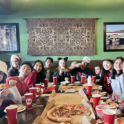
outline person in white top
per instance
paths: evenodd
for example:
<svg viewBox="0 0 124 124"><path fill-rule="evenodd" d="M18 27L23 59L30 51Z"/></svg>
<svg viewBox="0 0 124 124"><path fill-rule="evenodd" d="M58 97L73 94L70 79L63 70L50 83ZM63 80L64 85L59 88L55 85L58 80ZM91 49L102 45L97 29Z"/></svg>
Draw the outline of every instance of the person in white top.
<svg viewBox="0 0 124 124"><path fill-rule="evenodd" d="M22 101L21 97L18 92L17 88L12 86L11 88L3 88L5 89L0 88L0 117L2 117L5 113L3 111L5 108L6 107L11 104L14 103L22 103ZM7 66L5 62L1 61L0 62L0 83L1 81L0 85L6 83L5 80L7 76ZM15 83L17 82L14 80L10 80L10 82Z"/></svg>
<svg viewBox="0 0 124 124"><path fill-rule="evenodd" d="M124 109L124 100L120 99L118 100L119 106L121 109ZM124 61L123 59L123 64L121 66L123 74L124 76Z"/></svg>
<svg viewBox="0 0 124 124"><path fill-rule="evenodd" d="M113 90L113 92L112 96L113 100L117 101L117 103L119 99L120 99L124 100L124 75L122 71L121 65L123 64L123 58L122 57L118 57L114 60L112 72L111 78L112 76L112 81L111 86Z"/></svg>

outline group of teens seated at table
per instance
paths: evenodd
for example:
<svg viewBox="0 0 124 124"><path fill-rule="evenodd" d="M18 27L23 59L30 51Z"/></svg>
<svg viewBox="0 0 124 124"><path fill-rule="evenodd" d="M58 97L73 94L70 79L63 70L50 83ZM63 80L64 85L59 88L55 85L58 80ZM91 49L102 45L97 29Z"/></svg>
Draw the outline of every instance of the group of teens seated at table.
<svg viewBox="0 0 124 124"><path fill-rule="evenodd" d="M123 57L117 57L114 61L109 59L104 59L101 65L95 65L94 69L96 74L88 67L90 63L90 58L85 56L82 60L80 64L75 61L71 63L70 67L67 67L67 65L68 57L62 58L58 58L58 67L54 69L52 67L53 63L54 63L52 58L51 57L47 57L45 61L45 66L41 60L37 60L33 63L33 67L31 63L26 61L22 61L21 57L15 54L11 56L10 63L11 68L10 66L7 73L7 66L5 62L1 61L0 62L0 113L0 117L6 114L2 111L4 110L6 106L8 106L13 103L18 103L19 101L18 99L12 100L9 96L9 89L8 91L9 86L12 87L16 87L14 93L17 89L21 96L21 102L25 100L24 93L29 92L29 88L31 87L35 87L35 84L39 84L43 82L45 80L43 79L48 79L48 82L53 82L53 77L57 77L57 82L59 85L61 81L65 81L65 77L68 81L69 80L71 75L75 76L75 81L80 81L82 75L88 78L88 76L92 76L96 75L96 84L101 85L103 86L103 90L107 92L107 93L111 95L112 99L118 103L120 108L124 109L124 61ZM6 83L8 84L4 85L2 85Z"/></svg>

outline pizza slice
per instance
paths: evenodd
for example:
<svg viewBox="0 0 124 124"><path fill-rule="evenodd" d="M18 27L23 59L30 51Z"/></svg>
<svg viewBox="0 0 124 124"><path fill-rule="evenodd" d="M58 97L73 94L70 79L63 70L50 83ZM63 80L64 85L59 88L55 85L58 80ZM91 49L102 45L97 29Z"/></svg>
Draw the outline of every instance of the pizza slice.
<svg viewBox="0 0 124 124"><path fill-rule="evenodd" d="M2 84L4 83L0 84L0 89L4 89L12 87L7 83Z"/></svg>
<svg viewBox="0 0 124 124"><path fill-rule="evenodd" d="M116 124L124 124L124 118L122 117L120 118L119 118L115 120Z"/></svg>

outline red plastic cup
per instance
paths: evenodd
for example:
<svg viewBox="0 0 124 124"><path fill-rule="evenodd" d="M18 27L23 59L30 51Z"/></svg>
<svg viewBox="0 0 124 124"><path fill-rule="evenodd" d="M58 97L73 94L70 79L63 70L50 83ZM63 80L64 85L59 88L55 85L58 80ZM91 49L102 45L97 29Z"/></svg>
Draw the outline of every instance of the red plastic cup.
<svg viewBox="0 0 124 124"><path fill-rule="evenodd" d="M33 93L27 93L23 96L25 96L26 107L27 109L31 109L32 107L32 105Z"/></svg>
<svg viewBox="0 0 124 124"><path fill-rule="evenodd" d="M57 85L57 77L53 77L53 81L54 85Z"/></svg>
<svg viewBox="0 0 124 124"><path fill-rule="evenodd" d="M115 116L116 112L114 110L106 109L107 110L103 110L104 120L104 124L114 124Z"/></svg>
<svg viewBox="0 0 124 124"><path fill-rule="evenodd" d="M74 84L75 80L75 76L71 76L71 84Z"/></svg>
<svg viewBox="0 0 124 124"><path fill-rule="evenodd" d="M101 98L101 95L97 94L92 96L93 98L93 106L95 110L97 105L98 105Z"/></svg>
<svg viewBox="0 0 124 124"><path fill-rule="evenodd" d="M48 79L44 79L44 83L46 90L48 86Z"/></svg>
<svg viewBox="0 0 124 124"><path fill-rule="evenodd" d="M96 81L96 76L92 76L92 82L95 83Z"/></svg>
<svg viewBox="0 0 124 124"><path fill-rule="evenodd" d="M88 97L89 96L91 96L92 88L92 86L91 85L87 85L86 88Z"/></svg>
<svg viewBox="0 0 124 124"><path fill-rule="evenodd" d="M41 95L41 84L35 84L36 89L36 93L37 95Z"/></svg>
<svg viewBox="0 0 124 124"><path fill-rule="evenodd" d="M103 119L103 110L108 109L110 109L109 106L105 105L97 105L96 108L97 117Z"/></svg>
<svg viewBox="0 0 124 124"><path fill-rule="evenodd" d="M17 106L16 105L13 105L6 107L7 116L8 120L8 124L17 124Z"/></svg>
<svg viewBox="0 0 124 124"><path fill-rule="evenodd" d="M81 83L84 84L85 82L85 76L81 76Z"/></svg>
<svg viewBox="0 0 124 124"><path fill-rule="evenodd" d="M36 99L36 87L31 87L33 88L29 88L29 92L32 93L33 93L33 101L37 100Z"/></svg>

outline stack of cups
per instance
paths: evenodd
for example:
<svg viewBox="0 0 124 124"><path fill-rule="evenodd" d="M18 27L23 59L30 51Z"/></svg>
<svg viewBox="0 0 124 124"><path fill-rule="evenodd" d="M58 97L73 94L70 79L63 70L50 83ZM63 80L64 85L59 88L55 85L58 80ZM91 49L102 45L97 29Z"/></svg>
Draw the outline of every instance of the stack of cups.
<svg viewBox="0 0 124 124"><path fill-rule="evenodd" d="M33 93L26 93L25 96L26 108L28 109L32 109L32 105Z"/></svg>
<svg viewBox="0 0 124 124"><path fill-rule="evenodd" d="M36 93L37 95L41 95L41 84L35 84L36 89Z"/></svg>
<svg viewBox="0 0 124 124"><path fill-rule="evenodd" d="M103 110L104 122L104 124L114 124L115 117L116 111L108 109L104 109L106 110Z"/></svg>
<svg viewBox="0 0 124 124"><path fill-rule="evenodd" d="M13 105L6 107L7 116L8 120L8 124L17 124L17 106L16 105Z"/></svg>
<svg viewBox="0 0 124 124"><path fill-rule="evenodd" d="M88 76L88 83L87 81L88 85L92 85L92 83L91 76Z"/></svg>
<svg viewBox="0 0 124 124"><path fill-rule="evenodd" d="M29 92L33 94L33 101L37 100L36 99L36 87L31 87L33 88L29 88Z"/></svg>

